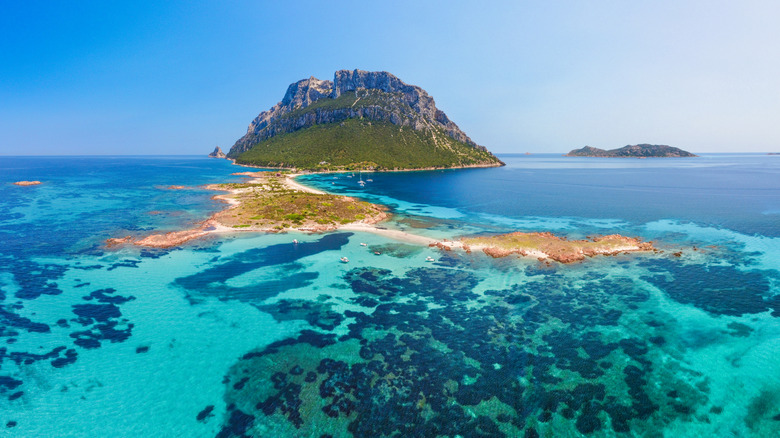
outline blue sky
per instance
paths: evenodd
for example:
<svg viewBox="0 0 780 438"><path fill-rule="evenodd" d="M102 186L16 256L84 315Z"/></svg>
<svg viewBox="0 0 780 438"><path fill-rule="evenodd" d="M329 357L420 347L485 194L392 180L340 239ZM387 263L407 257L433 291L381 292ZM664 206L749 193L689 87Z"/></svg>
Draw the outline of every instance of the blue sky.
<svg viewBox="0 0 780 438"><path fill-rule="evenodd" d="M780 25L780 3L772 1L660 1L460 2L456 1L322 2L176 2L36 1L4 2L0 8L0 154L203 154L218 145L226 149L245 133L247 125L260 112L280 101L289 83L311 76L329 80L337 69L385 70L427 90L438 104L468 135L494 152L564 152L587 144L608 149L636 143L667 144L698 152L780 151Z"/></svg>

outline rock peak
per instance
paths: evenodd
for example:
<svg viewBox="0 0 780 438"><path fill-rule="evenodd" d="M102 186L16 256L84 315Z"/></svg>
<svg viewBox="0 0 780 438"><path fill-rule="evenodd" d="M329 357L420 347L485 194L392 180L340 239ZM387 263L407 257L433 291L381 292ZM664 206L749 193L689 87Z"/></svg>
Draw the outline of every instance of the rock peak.
<svg viewBox="0 0 780 438"><path fill-rule="evenodd" d="M332 98L337 98L343 93L360 89L377 89L386 92L410 92L415 91L427 94L419 87L408 85L395 76L385 71L372 72L355 69L356 70L340 70L335 72L334 76Z"/></svg>
<svg viewBox="0 0 780 438"><path fill-rule="evenodd" d="M219 146L217 146L212 153L211 153L207 156L214 158L226 158L226 155L224 154Z"/></svg>

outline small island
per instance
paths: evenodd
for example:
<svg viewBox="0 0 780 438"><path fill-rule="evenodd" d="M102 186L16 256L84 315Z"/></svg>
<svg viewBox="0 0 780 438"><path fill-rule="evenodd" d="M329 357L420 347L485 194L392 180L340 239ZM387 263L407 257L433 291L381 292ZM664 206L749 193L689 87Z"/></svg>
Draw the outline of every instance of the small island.
<svg viewBox="0 0 780 438"><path fill-rule="evenodd" d="M30 186L43 184L41 183L43 182L35 180L37 181L18 181L13 183L14 185L21 186Z"/></svg>
<svg viewBox="0 0 780 438"><path fill-rule="evenodd" d="M370 225L389 218L384 207L355 199L351 197L328 194L295 183L292 179L295 175L263 171L259 172L243 172L234 174L250 177L249 181L242 183L228 183L207 185L206 189L229 192L223 195L217 195L213 198L231 204L228 208L213 215L196 228L159 234L153 234L139 239L131 236L107 239L108 246L130 243L140 246L163 248L175 247L188 241L214 233L233 231L282 232L286 231L315 232L331 231L352 224Z"/></svg>
<svg viewBox="0 0 780 438"><path fill-rule="evenodd" d="M216 146L213 152L207 155L212 158L226 158L226 154L223 152L219 146Z"/></svg>
<svg viewBox="0 0 780 438"><path fill-rule="evenodd" d="M548 258L563 263L570 263L578 261L597 255L615 255L620 253L642 251L651 251L655 249L651 242L644 242L637 238L633 238L615 234L604 236L596 236L583 240L569 240L564 237L559 237L547 232L537 232L531 233L516 232L500 235L472 237L461 239L460 244L466 251L481 250L489 256L496 258L512 255L535 257L541 260Z"/></svg>
<svg viewBox="0 0 780 438"><path fill-rule="evenodd" d="M618 149L606 150L589 146L571 151L564 156L572 157L598 157L621 158L661 158L698 157L696 155L678 148L665 145L637 144L639 145L628 145Z"/></svg>

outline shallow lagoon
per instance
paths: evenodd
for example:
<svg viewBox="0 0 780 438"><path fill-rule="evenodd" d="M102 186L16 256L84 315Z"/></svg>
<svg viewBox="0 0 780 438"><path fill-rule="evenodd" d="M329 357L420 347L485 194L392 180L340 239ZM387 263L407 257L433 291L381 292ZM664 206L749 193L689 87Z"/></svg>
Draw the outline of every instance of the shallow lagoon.
<svg viewBox="0 0 780 438"><path fill-rule="evenodd" d="M397 216L389 226L439 237L512 230L549 230L574 236L618 232L657 240L663 255L605 257L567 266L449 253L414 247L373 235L341 232L310 236L244 234L200 241L172 251L127 249L106 252L101 241L127 233L188 226L222 207L197 185L225 180L238 168L222 160L182 157L0 159L0 361L0 431L10 436L236 436L361 436L399 433L404 436L579 436L771 436L780 430L780 220L780 160L773 156L712 155L690 160L573 159L554 156L506 156L507 168L361 175L374 180L361 189L355 177L320 175L301 178L305 183L391 205ZM21 188L7 183L23 179L41 179L44 185ZM163 190L181 183L187 190Z"/></svg>

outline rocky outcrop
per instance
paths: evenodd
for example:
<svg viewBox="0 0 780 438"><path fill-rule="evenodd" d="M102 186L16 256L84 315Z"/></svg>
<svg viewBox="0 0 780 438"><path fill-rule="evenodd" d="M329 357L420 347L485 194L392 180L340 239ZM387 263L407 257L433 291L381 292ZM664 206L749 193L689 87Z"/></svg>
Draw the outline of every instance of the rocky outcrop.
<svg viewBox="0 0 780 438"><path fill-rule="evenodd" d="M486 254L495 258L505 257L514 254L533 257L543 260L548 258L563 263L570 263L583 260L587 257L591 257L599 255L615 255L628 252L644 252L656 250L651 242L643 242L641 239L614 234L605 236L596 236L583 240L569 240L563 237L556 236L548 232L539 232L533 233L516 232L500 235L465 238L461 240L463 248L480 249Z"/></svg>
<svg viewBox="0 0 780 438"><path fill-rule="evenodd" d="M219 146L217 146L212 153L211 153L207 156L214 158L226 158L226 154L224 154Z"/></svg>
<svg viewBox="0 0 780 438"><path fill-rule="evenodd" d="M608 150L601 149L588 146L570 151L566 156L585 157L622 157L629 158L666 157L696 157L696 155L678 148L665 145L661 145L639 144L640 145L628 145L618 149Z"/></svg>
<svg viewBox="0 0 780 438"><path fill-rule="evenodd" d="M434 100L422 88L407 84L388 72L372 72L357 70L341 70L334 73L334 81L322 80L312 77L291 84L282 100L270 109L261 113L251 122L245 135L234 144L227 156L234 158L266 139L320 124L333 123L352 118L361 118L373 121L387 122L419 131L433 131L440 129L449 137L482 151L487 149L472 141L444 112L436 108ZM337 99L345 95L353 96L348 105L339 105Z"/></svg>

